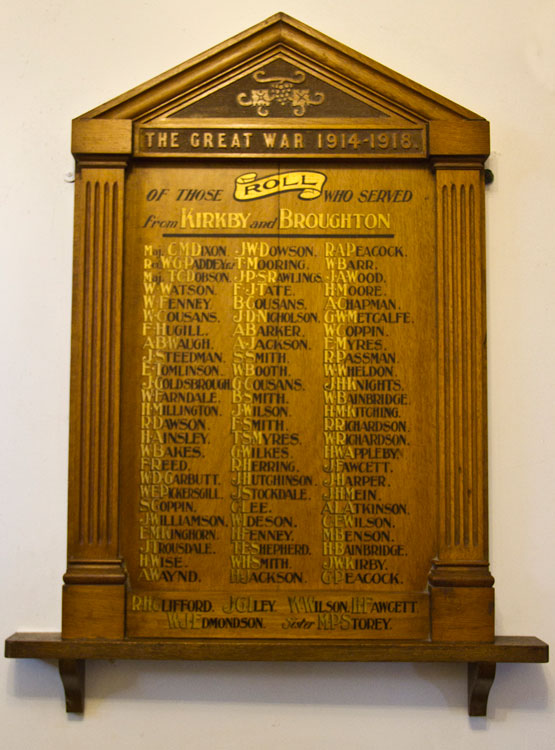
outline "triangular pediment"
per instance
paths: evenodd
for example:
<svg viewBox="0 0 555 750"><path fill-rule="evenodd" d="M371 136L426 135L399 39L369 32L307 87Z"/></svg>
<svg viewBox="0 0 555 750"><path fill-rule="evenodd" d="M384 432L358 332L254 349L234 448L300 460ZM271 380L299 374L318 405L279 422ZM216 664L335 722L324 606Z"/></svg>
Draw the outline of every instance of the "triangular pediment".
<svg viewBox="0 0 555 750"><path fill-rule="evenodd" d="M392 116L383 106L374 101L363 90L354 88L350 82L327 75L297 56L285 53L278 53L253 65L247 65L245 70L208 89L208 93L193 94L161 116L170 119L243 117L298 118L302 117L319 118L382 118Z"/></svg>
<svg viewBox="0 0 555 750"><path fill-rule="evenodd" d="M272 119L297 121L301 119L365 119L385 122L388 117L400 122L422 123L431 121L482 120L479 116L280 12L254 27L84 115L80 119L123 119L144 123L196 119Z"/></svg>

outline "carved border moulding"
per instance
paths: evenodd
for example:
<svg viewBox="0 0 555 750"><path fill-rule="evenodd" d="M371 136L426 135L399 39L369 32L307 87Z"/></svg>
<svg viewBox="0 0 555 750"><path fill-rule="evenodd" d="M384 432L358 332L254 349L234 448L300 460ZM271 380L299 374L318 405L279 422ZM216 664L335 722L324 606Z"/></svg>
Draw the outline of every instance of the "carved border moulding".
<svg viewBox="0 0 555 750"><path fill-rule="evenodd" d="M489 151L489 124L480 116L280 13L234 38L74 120L71 145L76 162L67 569L64 576L61 634L17 633L6 640L7 658L57 658L69 712L82 712L87 658L373 661L458 661L468 664L469 715L484 715L497 662L546 662L549 647L537 638L495 636L493 579L488 560L484 167ZM300 336L301 326L256 328L255 320L267 322L264 295L284 292L277 273L263 274L263 256L239 260L244 249L303 241L311 244L299 275L288 274L287 294L313 325L302 357L281 353L276 371L299 395L280 396L279 420L258 420L255 440L251 407L231 410L231 403L251 401L248 366L262 337ZM203 418L177 436L177 421L154 423L152 403L175 387L152 377L174 341L210 350L216 376L205 414L220 419L207 429ZM165 278L178 245L189 273L204 238L209 238L223 260L211 261L224 285L194 320L213 324L208 343L203 325L188 325L177 335L166 310L194 305L190 292ZM353 403L349 393L384 392L387 386L406 396L388 424L402 433L396 450L371 449L366 464L347 464L344 445L375 445L384 422L352 420L336 405ZM366 292L350 291L341 274L358 246L393 251L402 261L380 258L366 262ZM394 310L381 327L322 328L327 305L344 312L347 321L361 323L357 308ZM255 471L269 472L260 486L283 487L292 477L309 489L284 495L281 504L250 502ZM350 341L385 352L391 367L343 367ZM177 538L168 528L209 527L221 528L165 557L159 540ZM265 545L266 536L244 531L262 519L289 523L288 545ZM251 446L288 438L265 465ZM177 186L177 197L194 187L180 223L169 200ZM174 497L195 497L169 512L153 499L167 497L170 487ZM203 196L233 210L217 215L200 203ZM249 320L239 315L245 293L251 300ZM188 472L180 489L173 466ZM158 465L151 456L178 456ZM394 524L385 507L399 509ZM403 243L420 261L406 259ZM374 409L375 421L388 416Z"/></svg>

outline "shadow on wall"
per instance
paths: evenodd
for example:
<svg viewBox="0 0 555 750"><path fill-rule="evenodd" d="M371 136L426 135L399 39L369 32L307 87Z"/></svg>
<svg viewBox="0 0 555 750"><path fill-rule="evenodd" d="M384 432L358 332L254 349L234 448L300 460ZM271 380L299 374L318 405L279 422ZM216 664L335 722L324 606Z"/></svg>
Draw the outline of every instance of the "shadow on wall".
<svg viewBox="0 0 555 750"><path fill-rule="evenodd" d="M97 661L91 660L87 662L85 716L93 701L155 701L193 705L198 703L233 704L356 707L419 707L436 708L447 707L467 712L466 664L341 663L181 662ZM544 671L536 664L499 664L495 683L490 698L488 715L490 720L501 720L510 709L539 711L548 705L548 689ZM64 704L63 692L57 669L57 663L37 660L18 660L10 665L8 692L19 699L51 699ZM474 726L480 726L485 719L472 719Z"/></svg>

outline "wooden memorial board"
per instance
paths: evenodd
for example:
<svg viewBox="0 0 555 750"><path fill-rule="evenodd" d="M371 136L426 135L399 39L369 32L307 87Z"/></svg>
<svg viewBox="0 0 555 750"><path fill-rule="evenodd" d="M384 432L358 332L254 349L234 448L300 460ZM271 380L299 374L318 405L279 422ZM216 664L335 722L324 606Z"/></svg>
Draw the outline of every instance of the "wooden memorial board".
<svg viewBox="0 0 555 750"><path fill-rule="evenodd" d="M487 561L485 422L483 164L488 152L488 124L481 118L334 45L296 23L281 17L143 88L74 121L73 148L78 163L74 308L69 553L64 592L63 636L142 637L492 640L493 592Z"/></svg>
<svg viewBox="0 0 555 750"><path fill-rule="evenodd" d="M296 658L336 658L365 644L494 643L493 580L488 566L484 264L484 163L489 151L489 125L484 119L280 13L260 25L74 121L72 149L77 161L72 349L68 563L63 594L62 640L156 644L183 641L191 653L230 659L238 642L246 659L261 647Z"/></svg>

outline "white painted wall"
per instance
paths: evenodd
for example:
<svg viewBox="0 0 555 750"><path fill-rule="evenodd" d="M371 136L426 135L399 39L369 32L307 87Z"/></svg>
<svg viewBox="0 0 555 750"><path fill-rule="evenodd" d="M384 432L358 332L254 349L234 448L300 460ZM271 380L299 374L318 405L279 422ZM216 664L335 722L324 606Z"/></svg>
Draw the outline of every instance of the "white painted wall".
<svg viewBox="0 0 555 750"><path fill-rule="evenodd" d="M555 6L552 0L342 0L253 1L125 0L6 0L2 10L2 90L0 206L1 216L1 429L0 514L2 570L0 632L4 637L16 630L59 630L61 578L65 568L66 475L73 186L63 180L73 166L70 150L70 119L281 10L483 115L491 121L495 183L487 189L488 239L491 560L496 582L497 634L535 635L553 641L555 618L554 486L555 406L555 277L553 225L555 210ZM55 664L2 659L0 745L8 749L171 748L242 750L367 748L545 750L555 747L554 669L546 665L500 665L490 699L490 718L469 720L466 715L465 670L461 665L138 663L88 664L86 719L66 718Z"/></svg>

